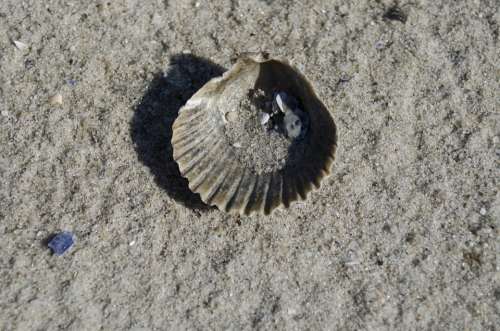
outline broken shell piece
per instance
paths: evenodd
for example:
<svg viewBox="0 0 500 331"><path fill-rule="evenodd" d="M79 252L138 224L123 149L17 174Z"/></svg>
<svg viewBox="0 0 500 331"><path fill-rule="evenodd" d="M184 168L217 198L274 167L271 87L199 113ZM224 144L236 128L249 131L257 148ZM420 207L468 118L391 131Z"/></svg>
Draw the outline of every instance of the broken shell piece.
<svg viewBox="0 0 500 331"><path fill-rule="evenodd" d="M199 194L205 203L216 206L221 210L235 214L270 213L278 207L288 208L293 201L306 198L308 192L319 187L322 179L330 173L336 149L337 137L336 126L329 112L316 95L310 83L298 70L282 59L270 59L264 54L251 54L239 58L234 66L221 77L214 78L197 91L180 111L173 125L172 143L173 155L182 175L188 179L190 189ZM285 149L285 155L270 159L276 162L275 166L258 170L257 158L251 154L260 148L275 151L261 144L245 131L244 140L229 140L228 132L234 128L226 117L230 110L238 113L245 109L263 110L257 101L249 108L242 108L252 91L263 91L264 95L276 100L277 108L290 110L273 112L267 120L272 130L262 130L260 121L267 115L239 116L235 124L244 124L257 129L256 135L269 134L269 142L282 141L280 135L285 134L291 137L289 149ZM246 153L251 155L242 162L241 155ZM296 99L297 104L290 103L287 96Z"/></svg>
<svg viewBox="0 0 500 331"><path fill-rule="evenodd" d="M291 96L284 92L277 92L274 100L279 110L284 113L291 112L295 110L297 108L298 104L297 100L292 96Z"/></svg>
<svg viewBox="0 0 500 331"><path fill-rule="evenodd" d="M51 105L62 105L63 101L62 95L58 93L50 97L49 100L48 100Z"/></svg>
<svg viewBox="0 0 500 331"><path fill-rule="evenodd" d="M268 113L262 112L260 115L260 121L261 125L265 125L269 120L270 119L270 115Z"/></svg>
<svg viewBox="0 0 500 331"><path fill-rule="evenodd" d="M22 42L17 40L13 40L13 42L17 49L22 50L26 50L24 49L28 48L28 45Z"/></svg>
<svg viewBox="0 0 500 331"><path fill-rule="evenodd" d="M277 104L279 108L282 112L286 112L285 104L284 104L283 99L284 95L283 92L275 94L277 95L275 99Z"/></svg>

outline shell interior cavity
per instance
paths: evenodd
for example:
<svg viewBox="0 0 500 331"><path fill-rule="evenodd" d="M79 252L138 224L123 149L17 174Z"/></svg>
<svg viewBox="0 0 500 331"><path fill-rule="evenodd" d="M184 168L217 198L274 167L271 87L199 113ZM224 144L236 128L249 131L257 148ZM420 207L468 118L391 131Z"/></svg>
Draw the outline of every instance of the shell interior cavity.
<svg viewBox="0 0 500 331"><path fill-rule="evenodd" d="M173 126L172 144L176 161L183 176L188 179L190 189L200 194L203 201L227 212L239 214L250 214L254 212L268 214L278 207L289 207L290 203L298 199L304 199L313 186L319 187L321 179L329 174L334 160L337 136L335 124L329 112L313 91L312 86L300 72L283 59L268 59L260 54L242 56L232 68L221 77L214 78L197 91L181 110Z"/></svg>

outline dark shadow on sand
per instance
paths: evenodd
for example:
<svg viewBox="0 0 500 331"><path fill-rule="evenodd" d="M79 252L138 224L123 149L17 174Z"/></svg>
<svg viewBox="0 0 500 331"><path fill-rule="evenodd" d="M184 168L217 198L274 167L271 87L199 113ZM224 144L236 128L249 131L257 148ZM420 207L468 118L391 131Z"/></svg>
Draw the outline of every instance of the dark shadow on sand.
<svg viewBox="0 0 500 331"><path fill-rule="evenodd" d="M158 186L166 191L168 195L178 202L191 209L208 210L210 207L203 203L199 195L190 191L187 180L181 176L178 166L173 157L173 152L171 142L173 123L178 115L179 110L194 93L213 77L222 75L225 69L209 60L192 55L180 54L171 56L170 65L165 73L161 72L156 74L136 109L131 124L130 132L139 160L148 167L153 175Z"/></svg>

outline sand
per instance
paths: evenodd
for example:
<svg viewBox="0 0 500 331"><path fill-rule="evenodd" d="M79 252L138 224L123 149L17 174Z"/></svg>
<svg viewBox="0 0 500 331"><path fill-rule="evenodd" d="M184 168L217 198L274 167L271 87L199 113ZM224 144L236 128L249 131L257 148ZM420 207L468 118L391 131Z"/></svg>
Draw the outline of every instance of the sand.
<svg viewBox="0 0 500 331"><path fill-rule="evenodd" d="M499 243L500 196L499 11L498 1L398 1L399 11L387 13L393 1L286 0L146 1L31 1L1 0L0 13L0 330L272 330L444 330L493 330L500 325ZM339 143L332 175L304 200L269 216L235 217L203 205L188 189L172 158L171 125L184 102L210 78L222 74L239 52L264 50L291 60L313 83L338 125ZM48 237L62 230L74 232L77 243L63 256L54 256L46 246Z"/></svg>
<svg viewBox="0 0 500 331"><path fill-rule="evenodd" d="M292 146L294 139L287 137L283 125L277 126L282 123L283 114L280 123L274 123L280 114L271 117L273 110L273 96L261 90L252 90L247 93L245 97L240 100L237 107L226 113L226 122L224 126L224 132L230 146L234 147L233 151L241 166L251 170L256 174L276 172L283 168L288 160L289 150ZM267 119L264 123L262 119L263 114L267 114Z"/></svg>

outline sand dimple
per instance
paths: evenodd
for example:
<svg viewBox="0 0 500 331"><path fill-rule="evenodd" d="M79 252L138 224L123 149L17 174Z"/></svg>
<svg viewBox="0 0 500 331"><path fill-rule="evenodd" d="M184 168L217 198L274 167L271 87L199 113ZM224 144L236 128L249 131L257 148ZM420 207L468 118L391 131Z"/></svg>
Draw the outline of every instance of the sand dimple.
<svg viewBox="0 0 500 331"><path fill-rule="evenodd" d="M225 133L231 145L235 147L234 150L237 157L243 166L252 169L257 173L263 173L276 171L284 167L292 141L278 130L273 130L271 122L263 123L263 114L272 112L272 95L267 95L261 90L253 91L251 90L239 103L236 109L225 115L227 122L225 128Z"/></svg>

